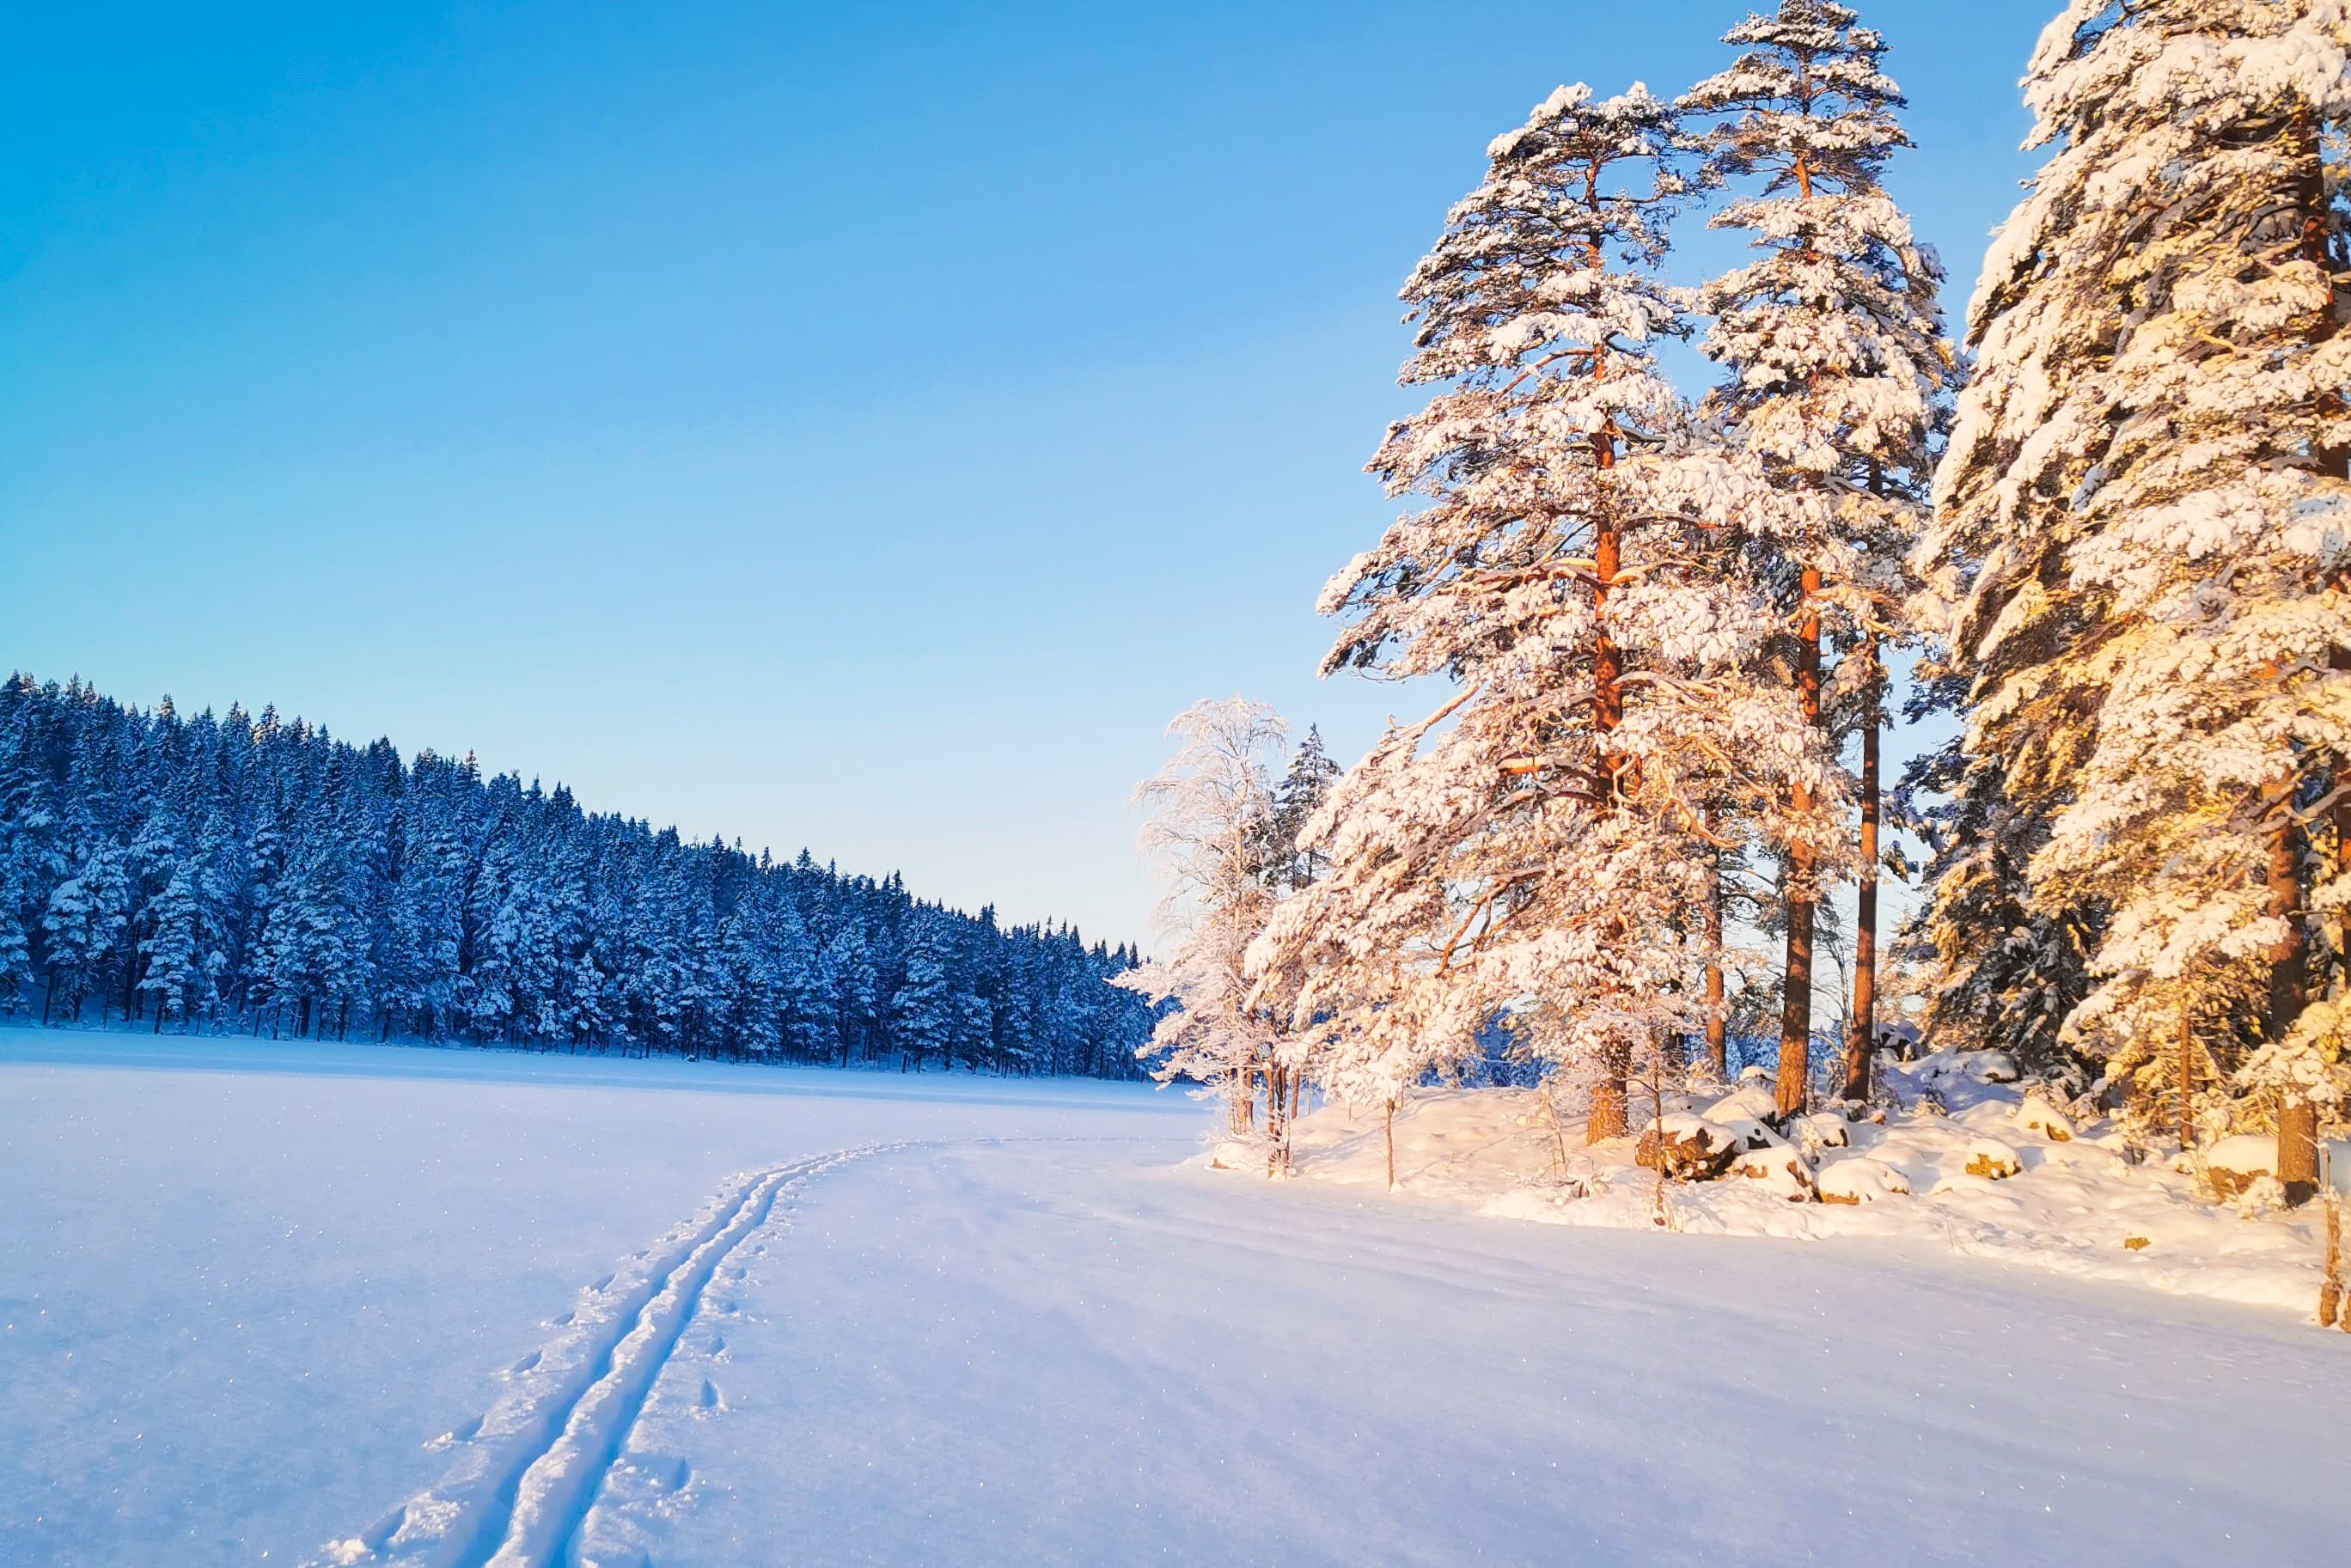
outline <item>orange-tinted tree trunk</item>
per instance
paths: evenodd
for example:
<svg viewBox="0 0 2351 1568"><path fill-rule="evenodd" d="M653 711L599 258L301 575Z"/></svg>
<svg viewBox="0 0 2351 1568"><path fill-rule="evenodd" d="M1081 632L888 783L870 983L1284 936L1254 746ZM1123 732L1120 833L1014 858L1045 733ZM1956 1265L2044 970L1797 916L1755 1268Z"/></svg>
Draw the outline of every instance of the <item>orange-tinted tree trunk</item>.
<svg viewBox="0 0 2351 1568"><path fill-rule="evenodd" d="M1622 721L1621 664L1619 650L1605 628L1604 610L1621 565L1619 536L1615 519L1604 504L1594 520L1594 609L1599 626L1593 647L1593 718L1596 760L1593 786L1602 815L1613 812L1624 764L1622 755L1614 751L1610 738ZM1594 1086L1587 1123L1588 1144L1623 1136L1626 1131L1628 1050L1614 1047L1604 1051L1601 1075ZM1604 471L1614 465L1614 435L1604 433L1593 438L1597 465Z"/></svg>
<svg viewBox="0 0 2351 1568"><path fill-rule="evenodd" d="M1707 1011L1704 1040L1707 1067L1718 1081L1727 1076L1727 1021L1724 1015L1724 977L1720 951L1723 931L1723 900L1721 851L1709 845L1709 873L1708 900L1703 917L1707 956L1704 979ZM1712 812L1708 813L1708 827L1712 827Z"/></svg>
<svg viewBox="0 0 2351 1568"><path fill-rule="evenodd" d="M1813 885L1815 857L1802 824L1816 805L1808 788L1800 785L1792 788L1791 800L1801 835L1790 850L1784 901L1787 929L1780 1055L1775 1087L1775 1109L1783 1116L1802 1112L1808 1097L1813 962L1816 890ZM1818 605L1821 580L1818 567L1807 564L1802 576L1804 601L1798 654L1797 683L1801 710L1807 724L1817 725L1820 716L1821 622Z"/></svg>
<svg viewBox="0 0 2351 1568"><path fill-rule="evenodd" d="M2273 805L2279 823L2272 831L2265 874L2270 913L2284 921L2287 933L2269 950L2270 974L2268 1028L2272 1039L2282 1039L2300 1017L2305 998L2306 937L2302 918L2300 873L2302 833L2292 817L2289 793L2281 788ZM2281 1103L2276 1114L2277 1175L2291 1206L2306 1202L2317 1193L2316 1107L2308 1098L2291 1094Z"/></svg>
<svg viewBox="0 0 2351 1568"><path fill-rule="evenodd" d="M1880 744L1878 717L1879 683L1874 675L1862 737L1860 822L1858 849L1861 864L1856 901L1854 989L1842 1094L1847 1100L1865 1101L1869 1096L1876 1042L1875 1007L1880 810ZM1876 637L1870 637L1862 653L1875 665L1877 652Z"/></svg>

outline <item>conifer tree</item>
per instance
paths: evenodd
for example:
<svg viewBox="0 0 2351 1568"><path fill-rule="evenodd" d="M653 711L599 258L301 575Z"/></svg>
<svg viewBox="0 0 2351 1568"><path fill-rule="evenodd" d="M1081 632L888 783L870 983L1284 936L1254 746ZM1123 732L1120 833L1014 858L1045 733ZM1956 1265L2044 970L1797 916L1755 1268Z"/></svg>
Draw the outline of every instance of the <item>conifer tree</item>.
<svg viewBox="0 0 2351 1568"><path fill-rule="evenodd" d="M1786 936L1777 1103L1783 1115L1800 1108L1808 1093L1815 909L1825 874L1848 859L1862 879L1853 1028L1842 1078L1847 1095L1866 1094L1873 1044L1884 643L1907 634L1899 612L1911 590L1904 568L1924 518L1933 440L1954 369L1937 306L1941 267L1881 186L1886 162L1908 142L1895 116L1905 100L1879 67L1885 41L1835 0L1783 0L1771 16L1752 15L1724 36L1741 54L1729 69L1690 89L1680 106L1714 122L1704 138L1714 171L1744 188L1709 224L1750 234L1756 258L1703 287L1698 306L1714 318L1702 347L1726 371L1714 402L1741 450L1770 485L1769 500L1741 519L1749 560L1790 619L1785 650L1806 720L1835 735L1843 718L1862 737L1861 841L1850 854L1824 844L1834 821L1801 783L1788 809L1805 828L1789 839L1783 901ZM1823 685L1823 640L1851 648L1835 681Z"/></svg>
<svg viewBox="0 0 2351 1568"><path fill-rule="evenodd" d="M1394 494L1429 497L1329 583L1321 608L1350 621L1324 667L1450 679L1458 693L1422 722L1396 727L1341 781L1305 834L1331 872L1277 914L1253 960L1265 986L1320 1032L1327 1055L1317 1073L1388 1096L1447 1053L1471 1052L1492 1018L1507 1013L1554 1070L1590 1086L1592 1140L1625 1131L1630 1060L1643 1043L1694 1027L1707 1004L1692 977L1708 955L1678 916L1701 900L1708 802L1727 801L1775 825L1790 779L1831 800L1837 789L1790 696L1765 689L1747 674L1769 629L1768 606L1716 567L1706 520L1737 508L1755 482L1713 443L1656 368L1656 342L1686 329L1676 296L1658 277L1669 218L1687 192L1677 114L1643 88L1604 100L1582 86L1561 89L1489 149L1489 168L1404 289L1416 333L1403 379L1438 389L1422 413L1392 427L1371 466Z"/></svg>
<svg viewBox="0 0 2351 1568"><path fill-rule="evenodd" d="M2090 897L2103 911L2090 992L2068 1021L2074 1038L2192 1137L2200 1100L2215 1121L2264 1121L2277 1131L2279 1176L2297 1199L2313 1190L2316 1116L2350 1089L2334 998L2314 1000L2313 926L2347 900L2339 834L2327 862L2315 861L2310 817L2351 758L2351 639L2345 594L2351 345L2338 332L2347 310L2344 222L2327 149L2351 103L2344 63L2351 22L2320 0L2077 0L2044 32L2025 84L2047 161L1992 246L1969 319L1979 365L1938 485L1941 516L1932 551L1950 578L1952 659L1975 699L1965 747L1980 763L2018 744L2020 715L2055 730L2062 766L2027 751L2018 797L2046 827L2028 873L2032 901L2046 915Z"/></svg>
<svg viewBox="0 0 2351 1568"><path fill-rule="evenodd" d="M935 1052L945 1068L953 1068L951 1052L960 1023L957 996L952 982L946 934L925 914L917 916L907 948L904 979L893 997L893 1038L906 1053L914 1071L921 1071L927 1058Z"/></svg>
<svg viewBox="0 0 2351 1568"><path fill-rule="evenodd" d="M833 1057L849 1025L862 1050L888 1044L888 1001L904 975L895 930L916 907L900 882L846 876L805 856L788 866L716 841L693 845L626 819L587 814L562 786L549 791L425 751L406 768L388 741L354 748L298 720L126 708L76 683L61 687L16 676L0 685L0 1012L36 1005L59 1021L87 1020L89 997L164 1024L239 1026L338 1039L371 1020L377 1033L577 1049ZM949 1050L974 1066L1132 1076L1152 1020L1107 983L1132 957L1081 946L1071 936L932 907L954 1002Z"/></svg>
<svg viewBox="0 0 2351 1568"><path fill-rule="evenodd" d="M210 980L202 956L203 922L194 873L184 868L176 872L151 904L146 935L139 944L145 965L137 987L153 997L155 1008L154 1031L160 1032L166 1019L188 1024L211 1005Z"/></svg>

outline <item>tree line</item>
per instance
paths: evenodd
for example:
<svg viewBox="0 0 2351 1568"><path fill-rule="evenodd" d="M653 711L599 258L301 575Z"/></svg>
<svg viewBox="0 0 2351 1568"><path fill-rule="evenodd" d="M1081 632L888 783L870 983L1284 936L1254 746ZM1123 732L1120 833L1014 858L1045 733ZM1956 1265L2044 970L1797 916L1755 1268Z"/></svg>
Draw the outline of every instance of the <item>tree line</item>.
<svg viewBox="0 0 2351 1568"><path fill-rule="evenodd" d="M1734 1019L1770 1019L1778 1115L1873 1095L1882 978L1913 998L1929 1043L2001 1050L2116 1107L2137 1134L2187 1150L2228 1131L2273 1131L2288 1198L2313 1191L2316 1134L2351 1093L2341 1022L2351 876L2351 268L2342 147L2351 122L2351 22L2318 0L2126 0L2071 5L2042 36L2024 86L2049 160L1992 244L1959 344L1944 329L1941 266L1885 188L1908 141L1883 37L1836 0L1785 0L1729 29L1726 68L1674 97L1562 87L1504 135L1403 290L1414 339L1402 377L1430 401L1388 430L1369 467L1410 509L1329 582L1318 608L1343 622L1323 669L1435 683L1443 698L1327 784L1278 871L1256 849L1281 792L1279 721L1252 703L1203 703L1176 724L1185 744L1152 791L1168 829L1146 845L1174 871L1173 943L1131 982L1183 1006L1158 1027L1168 1060L1225 1085L1235 1134L1266 1138L1278 1169L1296 1080L1375 1107L1458 1067L1501 1020L1545 1083L1581 1094L1592 1141L1625 1134L1639 1084L1725 1071ZM1845 1034L1815 1041L1816 945L1829 892L1855 890ZM1901 659L1909 716L1955 715L1961 734L1887 789L1879 752ZM1921 915L1880 951L1878 881L1908 871L1886 830L1899 824L1929 846ZM1741 264L1691 288L1667 281L1676 235L1693 221L1745 239ZM1673 383L1657 354L1672 340L1692 340L1715 372L1695 393Z"/></svg>
<svg viewBox="0 0 2351 1568"><path fill-rule="evenodd" d="M1133 1077L1152 1022L1146 1004L1107 981L1138 962L1132 947L1085 943L1067 925L1000 926L991 908L968 915L914 898L899 879L845 875L803 852L788 862L583 809L570 794L425 752L406 762L388 739L355 747L297 719L125 706L75 680L61 686L17 673L0 687L0 1015L337 1039L365 1036L830 1063Z"/></svg>

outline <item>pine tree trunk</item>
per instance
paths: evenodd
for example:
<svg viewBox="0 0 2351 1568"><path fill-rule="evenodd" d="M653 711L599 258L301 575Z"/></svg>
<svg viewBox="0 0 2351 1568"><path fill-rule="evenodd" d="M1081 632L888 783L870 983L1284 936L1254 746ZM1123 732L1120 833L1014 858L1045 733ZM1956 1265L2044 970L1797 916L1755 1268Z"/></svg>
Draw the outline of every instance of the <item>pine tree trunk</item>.
<svg viewBox="0 0 2351 1568"><path fill-rule="evenodd" d="M1270 1145L1269 1169L1270 1174L1280 1174L1289 1168L1289 1122L1284 1111L1286 1082L1290 1074L1280 1067L1270 1067L1268 1073L1268 1127Z"/></svg>
<svg viewBox="0 0 2351 1568"><path fill-rule="evenodd" d="M1815 888L1812 885L1815 858L1808 842L1801 838L1790 849L1784 896L1787 927L1782 1028L1775 1088L1775 1111L1782 1117L1801 1113L1808 1098ZM1804 610L1801 632L1796 686L1804 722L1816 726L1820 718L1821 623L1818 602L1822 577L1816 565L1807 565L1802 571ZM1800 784L1792 789L1791 804L1801 831L1814 805L1810 790Z"/></svg>
<svg viewBox="0 0 2351 1568"><path fill-rule="evenodd" d="M2287 933L2266 955L2271 965L2267 1032L2273 1040L2284 1039L2299 1018L2305 1001L2306 939L2302 919L2301 832L2291 814L2290 785L2273 790L2272 809L2279 820L2271 835L2265 878L2271 914L2285 922ZM2276 1111L2276 1171L2290 1207L2305 1203L2317 1193L2316 1107L2310 1100L2288 1092Z"/></svg>
<svg viewBox="0 0 2351 1568"><path fill-rule="evenodd" d="M1396 1103L1393 1096L1385 1101L1384 1128L1387 1188L1392 1193L1396 1186L1394 1134L1393 1126Z"/></svg>
<svg viewBox="0 0 2351 1568"><path fill-rule="evenodd" d="M1630 1049L1620 1041L1613 1041L1604 1049L1602 1056L1602 1076L1593 1087L1587 1120L1587 1145L1624 1136L1627 1131Z"/></svg>
<svg viewBox="0 0 2351 1568"><path fill-rule="evenodd" d="M1704 979L1707 1011L1704 1040L1707 1067L1717 1082L1727 1078L1727 1021L1724 1012L1725 984L1720 951L1723 936L1723 904L1721 852L1719 847L1708 846L1708 885L1703 931L1707 952ZM1706 825L1710 831L1715 826L1716 812L1710 806L1706 812Z"/></svg>
<svg viewBox="0 0 2351 1568"><path fill-rule="evenodd" d="M1847 1044L1843 1098L1864 1103L1869 1098L1876 1042L1875 1008L1880 811L1880 742L1878 718L1879 682L1873 676L1867 717L1862 732L1860 826L1857 848L1862 864L1857 892L1851 1030ZM1861 654L1875 667L1878 645L1874 633L1865 643Z"/></svg>
<svg viewBox="0 0 2351 1568"><path fill-rule="evenodd" d="M2324 1273L2318 1307L2318 1321L2321 1326L2333 1326L2337 1322L2343 1301L2341 1269L2341 1201L2330 1191L2323 1197L2325 1209L2325 1248ZM2351 1329L2351 1322L2346 1322L2345 1326Z"/></svg>
<svg viewBox="0 0 2351 1568"><path fill-rule="evenodd" d="M1614 749L1613 735L1622 723L1621 656L1606 628L1605 609L1621 566L1620 538L1615 518L1604 500L1595 512L1593 612L1598 627L1593 653L1593 704L1596 767L1593 786L1600 815L1612 814L1622 781L1624 757ZM1604 1050L1601 1080L1593 1091L1587 1125L1587 1144L1624 1135L1626 1114L1626 1052L1613 1045ZM1614 467L1614 435L1603 432L1593 438L1598 466L1604 471Z"/></svg>
<svg viewBox="0 0 2351 1568"><path fill-rule="evenodd" d="M2193 1087L2193 1020L2191 1009L2183 1005L2180 1019L2176 1057L2177 1131L2181 1150L2185 1152L2194 1145Z"/></svg>

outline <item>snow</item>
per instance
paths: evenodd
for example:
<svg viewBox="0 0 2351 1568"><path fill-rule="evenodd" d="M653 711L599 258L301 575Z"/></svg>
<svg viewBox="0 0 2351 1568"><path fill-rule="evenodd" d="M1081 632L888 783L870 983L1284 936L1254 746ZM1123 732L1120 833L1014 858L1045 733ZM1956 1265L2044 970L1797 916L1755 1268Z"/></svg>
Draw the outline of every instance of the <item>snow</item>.
<svg viewBox="0 0 2351 1568"><path fill-rule="evenodd" d="M2220 1300L2308 1319L2317 1301L2324 1251L2318 1209L2283 1215L2217 1201L2195 1165L2134 1148L2104 1119L2080 1126L2013 1082L2013 1063L1998 1052L1943 1052L1911 1066L1881 1064L1903 1112L1840 1125L1844 1145L1832 1145L1820 1113L1791 1124L1801 1151L1750 1116L1769 1103L1768 1082L1753 1080L1730 1095L1667 1096L1667 1131L1707 1124L1740 1137L1746 1150L1719 1181L1670 1184L1667 1190L1667 1224L1682 1232L1907 1243L2137 1288ZM1395 1117L1397 1181L1405 1195L1489 1217L1580 1227L1656 1228L1655 1175L1635 1166L1633 1138L1585 1147L1581 1123L1563 1117L1564 1174L1541 1091L1454 1090L1416 1094ZM1384 1187L1387 1165L1380 1117L1332 1104L1301 1119L1293 1130L1295 1173L1309 1183ZM2234 1169L2267 1170L2273 1139L2245 1138L2216 1144L2203 1160ZM1654 1119L1636 1094L1636 1130Z"/></svg>
<svg viewBox="0 0 2351 1568"><path fill-rule="evenodd" d="M695 1277L670 1266L754 1174L881 1143L976 1137L1139 1136L1187 1144L1196 1108L1144 1086L798 1070L471 1051L0 1030L0 1562L7 1564L334 1561L327 1544L412 1531L442 1502L466 1505L521 1483L542 1423L551 1442L576 1409L586 1446L619 1424L589 1392L603 1355L643 1323L656 1342L611 1363L642 1377L684 1312Z"/></svg>
<svg viewBox="0 0 2351 1568"><path fill-rule="evenodd" d="M1955 1260L1898 1227L1845 1247L1468 1220L1457 1202L1523 1129L1492 1124L1492 1095L1417 1102L1398 1119L1405 1193L1220 1173L1182 1163L1206 1118L1189 1101L1134 1087L210 1040L176 1041L0 1030L0 1560L16 1565L248 1563L767 1563L1114 1562L1813 1561L2283 1560L2314 1555L2349 1524L2329 1400L2351 1343L2268 1312ZM2089 1126L1993 1191L2023 1195L2101 1134ZM1788 1216L1865 1216L1955 1200L1893 1197L1858 1207L1780 1204ZM1313 1117L1310 1176L1344 1164Z"/></svg>
<svg viewBox="0 0 2351 1568"><path fill-rule="evenodd" d="M2222 1170L2244 1176L2274 1175L2276 1166L2276 1140L2254 1134L2234 1134L2216 1141L2203 1155L2207 1164Z"/></svg>

